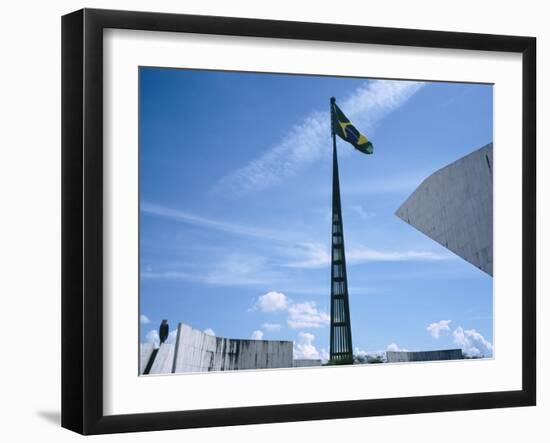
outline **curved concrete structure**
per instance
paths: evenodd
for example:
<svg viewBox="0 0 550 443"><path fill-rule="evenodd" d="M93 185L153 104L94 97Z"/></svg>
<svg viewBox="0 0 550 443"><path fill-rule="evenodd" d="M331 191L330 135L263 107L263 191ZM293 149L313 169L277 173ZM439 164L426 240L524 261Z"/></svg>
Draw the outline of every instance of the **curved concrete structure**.
<svg viewBox="0 0 550 443"><path fill-rule="evenodd" d="M470 263L492 276L493 269L493 146L491 143L437 171L423 181L394 214L426 235Z"/></svg>

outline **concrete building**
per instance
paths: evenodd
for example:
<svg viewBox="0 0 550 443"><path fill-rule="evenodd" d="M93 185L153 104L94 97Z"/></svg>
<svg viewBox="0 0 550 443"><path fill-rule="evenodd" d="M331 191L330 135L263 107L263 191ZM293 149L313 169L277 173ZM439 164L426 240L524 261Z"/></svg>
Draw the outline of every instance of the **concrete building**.
<svg viewBox="0 0 550 443"><path fill-rule="evenodd" d="M288 341L253 340L233 339L213 336L191 327L183 323L179 323L177 331L175 343L162 343L155 354L146 344L141 344L140 367L140 374L144 373L145 368L150 365L149 374L161 374L191 372L226 371L232 370L278 368L286 368L293 367L293 343ZM147 352L150 358L153 357L154 361L147 361Z"/></svg>
<svg viewBox="0 0 550 443"><path fill-rule="evenodd" d="M403 362L435 361L446 360L454 360L463 359L462 349L450 349L448 350L420 351L416 352L402 351L386 351L386 358L388 363Z"/></svg>
<svg viewBox="0 0 550 443"><path fill-rule="evenodd" d="M423 181L394 214L426 235L470 263L492 276L493 271L493 146L491 143L479 149L437 171Z"/></svg>

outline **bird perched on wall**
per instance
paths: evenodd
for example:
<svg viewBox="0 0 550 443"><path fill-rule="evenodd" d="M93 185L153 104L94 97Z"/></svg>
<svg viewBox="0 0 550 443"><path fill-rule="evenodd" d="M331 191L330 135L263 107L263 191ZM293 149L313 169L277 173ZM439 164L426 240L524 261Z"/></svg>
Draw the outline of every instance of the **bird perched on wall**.
<svg viewBox="0 0 550 443"><path fill-rule="evenodd" d="M160 343L164 343L168 337L169 333L169 328L168 321L163 319L159 328L159 333Z"/></svg>

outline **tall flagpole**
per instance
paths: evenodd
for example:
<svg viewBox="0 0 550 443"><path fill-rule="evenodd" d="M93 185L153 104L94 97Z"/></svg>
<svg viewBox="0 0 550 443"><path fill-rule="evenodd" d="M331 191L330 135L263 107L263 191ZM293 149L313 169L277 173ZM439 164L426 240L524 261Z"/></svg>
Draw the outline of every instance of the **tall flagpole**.
<svg viewBox="0 0 550 443"><path fill-rule="evenodd" d="M349 308L349 301L344 242L343 224L341 206L336 139L334 108L336 100L333 96L330 100L331 106L331 127L333 143L333 179L332 212L331 259L331 313L330 336L330 364L353 364L353 353L351 333L351 326Z"/></svg>

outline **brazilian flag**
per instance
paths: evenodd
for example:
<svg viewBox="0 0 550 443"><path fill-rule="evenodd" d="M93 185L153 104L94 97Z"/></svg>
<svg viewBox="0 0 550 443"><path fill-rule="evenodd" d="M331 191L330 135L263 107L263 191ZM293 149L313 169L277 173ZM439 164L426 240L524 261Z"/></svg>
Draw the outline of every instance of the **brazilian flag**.
<svg viewBox="0 0 550 443"><path fill-rule="evenodd" d="M335 103L333 103L333 127L335 132L339 137L353 145L358 150L366 154L373 154L373 146L366 136L360 133L356 128L349 120Z"/></svg>

